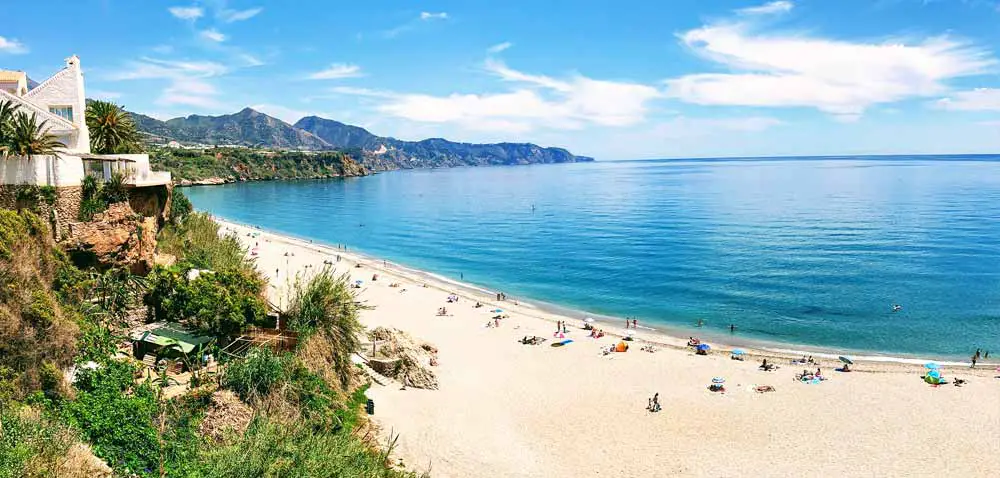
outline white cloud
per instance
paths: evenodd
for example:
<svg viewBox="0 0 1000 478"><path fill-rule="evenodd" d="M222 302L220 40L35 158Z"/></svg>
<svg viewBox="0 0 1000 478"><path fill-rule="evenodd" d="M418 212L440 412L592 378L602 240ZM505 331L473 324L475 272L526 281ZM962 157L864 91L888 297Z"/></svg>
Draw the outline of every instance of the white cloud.
<svg viewBox="0 0 1000 478"><path fill-rule="evenodd" d="M163 106L169 106L182 105L193 106L201 108L211 108L216 109L225 107L216 97L219 91L210 83L201 79L184 79L182 78L173 80L170 86L164 90L160 97L156 100L156 104Z"/></svg>
<svg viewBox="0 0 1000 478"><path fill-rule="evenodd" d="M142 58L138 61L132 62L129 69L108 75L110 80L141 80L160 79L170 81L155 103L162 106L184 105L202 108L222 108L223 104L216 98L220 92L207 80L228 73L228 68L221 64L208 61L177 61Z"/></svg>
<svg viewBox="0 0 1000 478"><path fill-rule="evenodd" d="M208 61L184 61L162 60L144 57L137 61L131 62L129 69L108 75L108 79L117 80L162 79L205 78L219 76L228 72L228 68L220 63Z"/></svg>
<svg viewBox="0 0 1000 478"><path fill-rule="evenodd" d="M811 107L847 119L856 118L872 105L941 94L948 89L946 82L950 79L981 74L998 63L985 50L947 37L933 37L909 43L873 43L853 42L790 34L768 34L760 32L753 22L739 21L706 25L680 34L680 40L694 52L733 72L692 74L667 81L669 95L686 102L697 104L772 107Z"/></svg>
<svg viewBox="0 0 1000 478"><path fill-rule="evenodd" d="M349 64L336 63L323 70L308 75L307 79L320 80L350 78L363 76L360 66Z"/></svg>
<svg viewBox="0 0 1000 478"><path fill-rule="evenodd" d="M20 42L15 39L8 39L4 37L0 36L0 53L19 54L23 54L28 52L27 47Z"/></svg>
<svg viewBox="0 0 1000 478"><path fill-rule="evenodd" d="M514 45L510 42L503 42L489 47L487 51L490 53L499 53L504 51L508 49Z"/></svg>
<svg viewBox="0 0 1000 478"><path fill-rule="evenodd" d="M258 7L244 10L234 10L224 9L218 12L218 18L225 22L229 23L247 20L257 15L263 11L263 8Z"/></svg>
<svg viewBox="0 0 1000 478"><path fill-rule="evenodd" d="M200 36L205 39L210 41L217 42L224 42L227 37L222 33L217 30L213 29L208 29L200 32Z"/></svg>
<svg viewBox="0 0 1000 478"><path fill-rule="evenodd" d="M193 7L172 7L168 8L169 13L175 17L184 20L195 20L203 16L204 10L199 7L191 6Z"/></svg>
<svg viewBox="0 0 1000 478"><path fill-rule="evenodd" d="M253 67L262 66L266 64L263 60L261 60L257 57L251 54L246 53L242 53L237 55L237 59L246 67Z"/></svg>
<svg viewBox="0 0 1000 478"><path fill-rule="evenodd" d="M90 98L93 98L107 101L119 99L123 94L119 92L99 90L88 90L86 95Z"/></svg>
<svg viewBox="0 0 1000 478"><path fill-rule="evenodd" d="M791 1L783 0L777 0L759 6L740 9L738 12L745 15L768 15L788 12L793 9L794 5Z"/></svg>
<svg viewBox="0 0 1000 478"><path fill-rule="evenodd" d="M937 107L949 110L974 111L1000 111L1000 89L986 88L979 88L972 90L962 91L954 93L948 97L940 99L935 103Z"/></svg>
<svg viewBox="0 0 1000 478"><path fill-rule="evenodd" d="M414 93L401 93L342 87L331 89L335 93L358 96L378 100L375 107L379 113L420 123L454 124L467 130L521 133L537 128L572 130L590 125L609 126L630 126L641 122L646 118L648 102L662 96L658 90L650 86L635 83L595 80L578 74L564 80L516 71L499 62L490 61L485 64L487 71L516 86L513 90L499 93L455 93L443 96Z"/></svg>
<svg viewBox="0 0 1000 478"><path fill-rule="evenodd" d="M448 14L445 12L432 13L430 12L421 12L420 17L421 20L443 20L448 18Z"/></svg>

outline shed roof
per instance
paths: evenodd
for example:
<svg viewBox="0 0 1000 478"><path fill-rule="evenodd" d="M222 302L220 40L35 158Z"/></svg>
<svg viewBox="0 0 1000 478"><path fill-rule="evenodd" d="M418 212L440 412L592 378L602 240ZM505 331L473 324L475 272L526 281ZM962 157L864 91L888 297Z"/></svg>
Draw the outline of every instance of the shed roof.
<svg viewBox="0 0 1000 478"><path fill-rule="evenodd" d="M185 354L191 353L196 347L210 343L213 339L211 337L201 336L175 324L159 323L156 327L144 332L139 332L130 337L135 341L141 341L160 346L178 345L182 352Z"/></svg>

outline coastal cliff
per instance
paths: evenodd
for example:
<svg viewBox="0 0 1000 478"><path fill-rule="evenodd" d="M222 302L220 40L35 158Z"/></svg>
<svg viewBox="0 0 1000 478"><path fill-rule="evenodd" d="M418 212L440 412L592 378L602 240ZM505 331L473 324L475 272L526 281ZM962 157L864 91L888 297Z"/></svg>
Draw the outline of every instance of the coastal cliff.
<svg viewBox="0 0 1000 478"><path fill-rule="evenodd" d="M317 179L364 176L370 174L369 170L347 153L335 151L313 152L277 152L252 150L244 148L212 148L198 149L158 148L150 152L151 165L157 169L170 171L176 183L183 186L223 184L232 182L295 179Z"/></svg>

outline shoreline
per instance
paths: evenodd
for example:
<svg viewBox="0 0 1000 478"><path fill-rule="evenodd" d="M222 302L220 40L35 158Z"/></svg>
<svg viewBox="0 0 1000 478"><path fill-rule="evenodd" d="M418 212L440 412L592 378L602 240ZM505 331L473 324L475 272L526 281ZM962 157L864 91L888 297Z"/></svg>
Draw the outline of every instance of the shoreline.
<svg viewBox="0 0 1000 478"><path fill-rule="evenodd" d="M667 476L706 477L752 475L765 477L804 476L993 476L1000 473L1000 458L990 447L1000 440L1000 379L991 367L941 366L947 385L927 384L923 365L858 360L850 373L839 372L840 361L821 357L811 365L791 361L801 355L752 350L744 361L734 360L720 348L699 356L681 340L641 331L624 353L608 351L622 342L612 334L624 331L616 321L594 324L608 333L604 338L590 338L579 320L567 318L565 337L554 332L554 321L564 319L527 303L496 302L494 293L478 288L462 289L459 282L404 268L365 255L220 220L220 233L234 233L243 245L257 249L256 265L268 281L268 296L281 298L293 278L308 277L329 261L334 272L358 284L357 300L367 305L358 318L367 331L381 326L406 332L416 342L434 348L436 357L424 364L437 380L435 390L403 386L398 380L378 378L365 393L375 406L371 419L383 444L393 441L393 461L415 472L430 471L435 477ZM797 374L814 370L822 379L800 380ZM764 371L757 366L765 356L778 370ZM542 337L542 345L520 344L523 337ZM505 317L496 321L491 304L498 304ZM655 394L663 410L648 410ZM722 381L725 390L713 392L708 385Z"/></svg>
<svg viewBox="0 0 1000 478"><path fill-rule="evenodd" d="M370 267L380 268L381 272L414 281L422 281L442 291L452 293L507 310L515 310L520 314L554 323L565 319L576 323L591 316L611 336L623 338L621 323L625 318L591 313L529 298L522 300L513 296L501 304L495 300L495 292L481 285L466 282L432 272L414 268L360 252L338 250L336 246L287 233L272 230L260 225L243 223L212 214L213 219L223 227L242 227L268 234L290 244L309 248L324 254L340 255ZM956 356L943 356L912 354L889 355L870 350L838 349L828 347L727 336L723 333L703 332L697 335L702 341L711 343L716 352L729 352L734 349L743 349L749 357L782 359L792 359L808 356L830 360L838 360L839 355L847 356L856 362L899 366L909 368L933 361L948 367L970 367L970 362L961 360ZM693 335L701 329L658 324L649 327L648 322L639 326L643 341L674 348L687 349L685 334ZM980 361L976 366L984 370L999 366L1000 362Z"/></svg>

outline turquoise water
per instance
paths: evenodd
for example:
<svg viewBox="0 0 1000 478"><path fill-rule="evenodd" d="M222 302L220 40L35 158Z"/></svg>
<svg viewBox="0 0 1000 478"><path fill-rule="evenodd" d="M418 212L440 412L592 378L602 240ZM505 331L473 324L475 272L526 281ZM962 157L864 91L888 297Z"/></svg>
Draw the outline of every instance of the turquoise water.
<svg viewBox="0 0 1000 478"><path fill-rule="evenodd" d="M222 217L332 244L347 243L352 249L522 297L603 315L639 317L640 323L690 327L700 318L706 322L703 332L729 334L729 323L738 326L735 338L904 355L968 357L978 346L1000 354L1000 156L943 158L909 157L879 158L644 161L557 165L401 171L354 179L236 184L185 189L196 207ZM890 310L895 302L904 306L898 313Z"/></svg>

